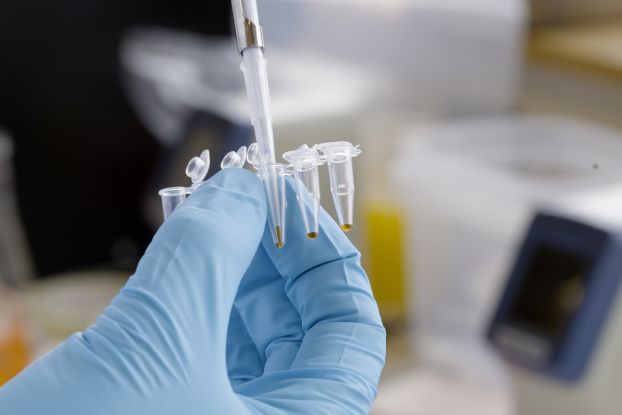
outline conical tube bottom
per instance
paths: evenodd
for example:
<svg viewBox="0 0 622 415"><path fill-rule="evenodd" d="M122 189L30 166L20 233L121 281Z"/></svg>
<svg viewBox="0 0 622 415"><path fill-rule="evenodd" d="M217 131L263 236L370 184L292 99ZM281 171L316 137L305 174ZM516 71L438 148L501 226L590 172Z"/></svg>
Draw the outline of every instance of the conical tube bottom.
<svg viewBox="0 0 622 415"><path fill-rule="evenodd" d="M305 231L308 239L317 239L319 232L319 219L320 201L307 192L305 188L301 190L306 194L298 196L298 204L305 228Z"/></svg>
<svg viewBox="0 0 622 415"><path fill-rule="evenodd" d="M334 190L332 191L333 195L333 199L340 227L344 232L348 232L352 230L353 223L354 189L350 189L347 193L340 193Z"/></svg>
<svg viewBox="0 0 622 415"><path fill-rule="evenodd" d="M303 221L305 227L305 231L308 239L317 239L319 232L320 193L319 184L319 177L317 165L313 165L312 167L304 170L299 169L295 173L295 182L296 194L298 205Z"/></svg>

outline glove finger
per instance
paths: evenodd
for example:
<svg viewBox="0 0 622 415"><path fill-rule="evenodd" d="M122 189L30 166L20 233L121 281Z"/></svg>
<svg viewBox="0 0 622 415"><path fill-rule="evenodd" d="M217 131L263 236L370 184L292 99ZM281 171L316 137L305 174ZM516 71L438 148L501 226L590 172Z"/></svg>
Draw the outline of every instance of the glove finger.
<svg viewBox="0 0 622 415"><path fill-rule="evenodd" d="M254 260L240 284L234 307L238 310L248 332L265 364L264 369L264 374L289 368L297 354L303 336L300 317L298 313L284 291L285 281L277 271L264 249L260 247Z"/></svg>
<svg viewBox="0 0 622 415"><path fill-rule="evenodd" d="M227 364L229 379L234 389L238 385L247 382L260 376L263 374L264 362L260 357L256 347L251 338L235 306L231 309L231 315L229 323L227 342Z"/></svg>
<svg viewBox="0 0 622 415"><path fill-rule="evenodd" d="M306 239L301 215L296 206L292 182L288 179L287 243L283 249L275 248L269 235L264 235L263 246L280 274L286 279L285 292L301 317L304 338L299 351L289 370L261 377L244 385L243 393L254 398L252 402L258 411L265 405L299 413L367 413L376 392L376 388L384 362L385 350L385 333L367 276L360 265L360 255L335 222L322 210L320 216L320 234L317 240L310 241ZM293 404L296 395L308 390L314 390L303 399Z"/></svg>
<svg viewBox="0 0 622 415"><path fill-rule="evenodd" d="M238 284L255 254L265 228L266 214L264 190L259 180L250 173L234 168L216 175L193 194L166 222L157 233L139 264L136 272L94 325L82 333L77 333L56 349L36 362L0 390L0 414L78 413L101 414L136 413L160 414L209 412L227 414L248 414L250 410L235 396L227 377L225 348L228 322Z"/></svg>
<svg viewBox="0 0 622 415"><path fill-rule="evenodd" d="M137 271L106 312L106 316L116 323L120 322L130 328L134 327L150 340L150 348L160 355L159 360L185 372L184 377L195 378L202 375L212 381L227 380L226 355L227 328L235 295L240 281L257 250L266 222L265 196L261 183L255 175L240 169L229 169L218 173L198 189L170 216L157 233L138 266Z"/></svg>

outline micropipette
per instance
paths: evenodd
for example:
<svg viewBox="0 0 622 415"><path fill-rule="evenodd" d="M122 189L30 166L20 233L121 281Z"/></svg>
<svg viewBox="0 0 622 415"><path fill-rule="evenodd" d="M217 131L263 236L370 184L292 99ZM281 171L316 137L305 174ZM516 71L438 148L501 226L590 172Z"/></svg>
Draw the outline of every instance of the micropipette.
<svg viewBox="0 0 622 415"><path fill-rule="evenodd" d="M232 0L233 18L237 40L238 49L242 57L241 69L244 75L250 109L250 114L258 147L258 170L266 191L269 212L268 219L274 243L278 247L282 247L285 243L284 223L285 213L283 178L279 176L283 174L284 169L276 164L269 89L265 60L263 54L263 34L258 18L257 5L255 0Z"/></svg>
<svg viewBox="0 0 622 415"><path fill-rule="evenodd" d="M268 223L275 245L280 248L285 245L285 221L286 195L285 176L294 175L298 202L308 239L317 239L319 234L320 197L318 167L324 163L328 165L332 194L340 226L346 232L351 230L353 222L354 182L352 159L361 153L359 147L344 141L324 143L310 148L306 145L282 155L291 164L285 165L276 162L270 98L265 60L263 54L263 32L258 20L256 0L231 0L238 48L242 58L241 68L244 75L250 110L250 117L254 129L256 141L247 148L243 146L236 151L229 152L221 162L221 169L242 168L247 161L255 168L264 185L268 204ZM209 152L205 151L200 157L192 158L186 172L194 184L190 188L178 187L160 190L165 220L203 181L209 168Z"/></svg>

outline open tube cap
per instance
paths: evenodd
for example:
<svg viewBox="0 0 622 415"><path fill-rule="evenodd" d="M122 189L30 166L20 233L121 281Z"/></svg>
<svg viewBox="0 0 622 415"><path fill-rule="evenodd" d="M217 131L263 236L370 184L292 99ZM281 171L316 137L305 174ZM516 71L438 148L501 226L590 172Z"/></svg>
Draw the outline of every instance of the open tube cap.
<svg viewBox="0 0 622 415"><path fill-rule="evenodd" d="M242 146L236 151L231 151L225 155L221 163L221 169L234 168L242 168L246 162L247 158L247 146Z"/></svg>
<svg viewBox="0 0 622 415"><path fill-rule="evenodd" d="M194 188L198 187L202 183L206 177L208 173L210 166L210 154L209 150L204 150L199 157L193 157L189 162L186 168L186 174L191 180Z"/></svg>

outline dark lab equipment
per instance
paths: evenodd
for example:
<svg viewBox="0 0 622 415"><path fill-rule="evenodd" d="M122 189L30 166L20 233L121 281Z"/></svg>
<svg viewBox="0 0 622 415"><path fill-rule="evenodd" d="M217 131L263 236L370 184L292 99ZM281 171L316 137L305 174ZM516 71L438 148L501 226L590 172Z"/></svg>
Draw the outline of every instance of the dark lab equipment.
<svg viewBox="0 0 622 415"><path fill-rule="evenodd" d="M619 232L562 216L541 213L537 215L532 224L518 256L489 329L489 338L502 356L515 365L561 381L572 382L580 380L588 370L613 304L617 296L622 272L622 237Z"/></svg>

